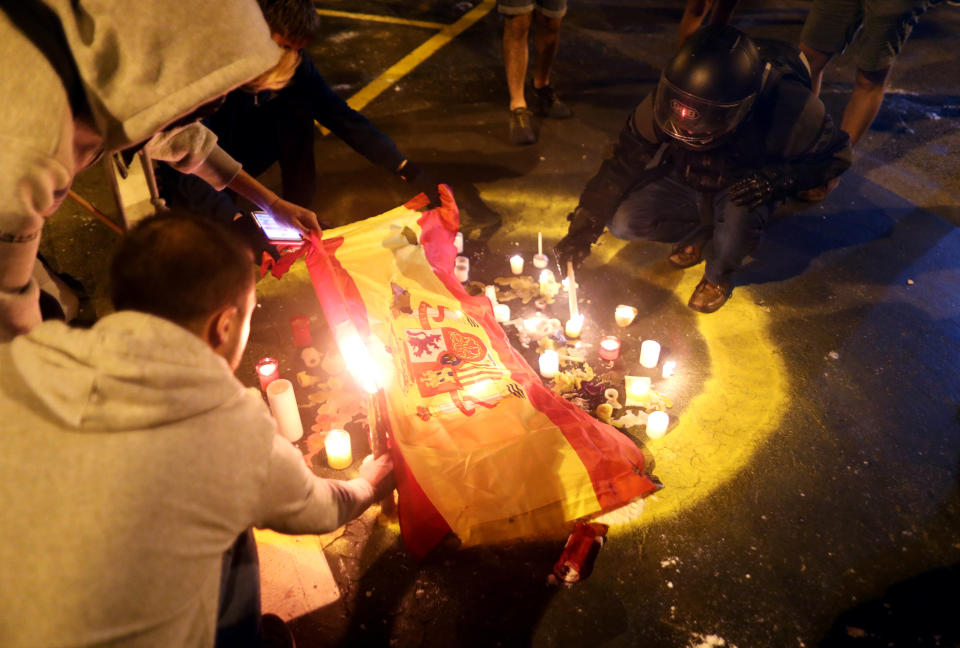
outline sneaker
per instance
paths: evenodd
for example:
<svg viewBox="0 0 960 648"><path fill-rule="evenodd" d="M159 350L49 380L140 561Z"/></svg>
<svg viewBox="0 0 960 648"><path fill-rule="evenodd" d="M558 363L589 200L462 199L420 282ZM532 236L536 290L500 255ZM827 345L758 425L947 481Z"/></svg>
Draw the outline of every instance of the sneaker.
<svg viewBox="0 0 960 648"><path fill-rule="evenodd" d="M545 117L557 119L564 119L572 116L572 112L568 105L561 100L557 92L553 87L548 85L535 90L535 94L537 106L537 114Z"/></svg>
<svg viewBox="0 0 960 648"><path fill-rule="evenodd" d="M689 300L688 305L691 309L703 313L712 313L719 309L728 299L732 291L729 281L718 284L710 282L704 278L699 282Z"/></svg>
<svg viewBox="0 0 960 648"><path fill-rule="evenodd" d="M532 114L530 110L525 107L512 110L509 125L509 139L512 144L519 145L527 145L535 143L537 138L532 125Z"/></svg>

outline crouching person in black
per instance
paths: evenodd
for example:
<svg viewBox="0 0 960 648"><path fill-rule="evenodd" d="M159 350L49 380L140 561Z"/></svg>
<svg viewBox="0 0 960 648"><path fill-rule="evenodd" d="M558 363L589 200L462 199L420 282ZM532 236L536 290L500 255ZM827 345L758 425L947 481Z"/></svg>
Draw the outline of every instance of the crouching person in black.
<svg viewBox="0 0 960 648"><path fill-rule="evenodd" d="M579 266L606 227L620 239L642 239L677 243L668 260L678 268L690 267L706 259L704 276L689 299L689 308L706 313L717 311L731 295L731 277L758 242L771 215L781 201L807 189L821 186L850 167L850 147L847 134L835 127L816 94L811 91L809 69L800 54L790 45L776 41L754 41L730 26L709 26L696 31L667 65L653 94L647 96L628 119L613 152L582 192L577 209L568 216L570 230L555 248L562 267L570 260Z"/></svg>

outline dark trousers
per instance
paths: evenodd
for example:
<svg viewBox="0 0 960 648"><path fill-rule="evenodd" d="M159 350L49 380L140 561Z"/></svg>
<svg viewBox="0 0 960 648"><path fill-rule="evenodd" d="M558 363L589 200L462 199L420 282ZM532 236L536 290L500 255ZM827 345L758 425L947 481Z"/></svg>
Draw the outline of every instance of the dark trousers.
<svg viewBox="0 0 960 648"><path fill-rule="evenodd" d="M694 242L708 234L712 226L712 245L706 249L705 279L713 283L720 283L728 280L741 265L743 258L755 248L776 205L766 204L752 210L735 205L728 200L726 191L710 194L697 192L673 176L669 175L629 193L621 202L609 226L610 232L618 238L625 240L647 240L685 244ZM713 221L710 225L701 221L702 202L713 209Z"/></svg>
<svg viewBox="0 0 960 648"><path fill-rule="evenodd" d="M252 528L240 535L234 545L224 553L221 580L220 597L215 648L261 648L262 640L260 586L258 554Z"/></svg>

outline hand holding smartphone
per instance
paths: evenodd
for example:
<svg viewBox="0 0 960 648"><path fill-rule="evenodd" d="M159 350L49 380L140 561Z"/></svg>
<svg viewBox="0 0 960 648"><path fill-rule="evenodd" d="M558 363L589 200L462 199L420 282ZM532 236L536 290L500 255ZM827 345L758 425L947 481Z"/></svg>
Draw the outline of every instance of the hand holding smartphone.
<svg viewBox="0 0 960 648"><path fill-rule="evenodd" d="M269 241L274 244L283 244L287 245L303 243L303 238L301 232L298 228L279 220L272 215L264 211L254 211L250 213Z"/></svg>

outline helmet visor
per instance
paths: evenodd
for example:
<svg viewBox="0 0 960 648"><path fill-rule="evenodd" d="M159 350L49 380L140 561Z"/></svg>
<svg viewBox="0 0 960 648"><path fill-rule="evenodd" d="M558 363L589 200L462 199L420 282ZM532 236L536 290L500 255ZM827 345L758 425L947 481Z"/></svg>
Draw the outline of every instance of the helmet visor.
<svg viewBox="0 0 960 648"><path fill-rule="evenodd" d="M755 97L754 93L735 103L718 103L700 98L683 91L661 76L657 89L654 104L654 115L657 125L669 136L692 148L708 148L717 144L719 139L735 130L749 111Z"/></svg>

